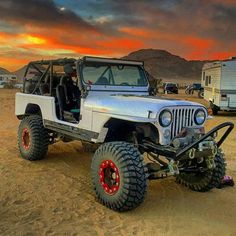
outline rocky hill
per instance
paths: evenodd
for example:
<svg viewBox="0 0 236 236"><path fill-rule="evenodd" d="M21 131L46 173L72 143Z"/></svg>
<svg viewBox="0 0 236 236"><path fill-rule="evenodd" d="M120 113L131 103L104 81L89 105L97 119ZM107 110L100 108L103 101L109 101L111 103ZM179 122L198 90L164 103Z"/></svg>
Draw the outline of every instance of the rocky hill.
<svg viewBox="0 0 236 236"><path fill-rule="evenodd" d="M23 78L27 67L27 65L26 65L21 68L13 72L13 73L17 76L18 80L22 81Z"/></svg>
<svg viewBox="0 0 236 236"><path fill-rule="evenodd" d="M11 73L7 70L1 67L0 68L0 75L5 74L9 74Z"/></svg>
<svg viewBox="0 0 236 236"><path fill-rule="evenodd" d="M189 61L176 55L174 55L165 50L151 49L142 49L131 53L123 58L133 60L139 60L144 61L146 70L157 79L161 79L164 81L175 81L181 83L190 83L194 81L200 81L201 77L201 72L203 64L207 61Z"/></svg>

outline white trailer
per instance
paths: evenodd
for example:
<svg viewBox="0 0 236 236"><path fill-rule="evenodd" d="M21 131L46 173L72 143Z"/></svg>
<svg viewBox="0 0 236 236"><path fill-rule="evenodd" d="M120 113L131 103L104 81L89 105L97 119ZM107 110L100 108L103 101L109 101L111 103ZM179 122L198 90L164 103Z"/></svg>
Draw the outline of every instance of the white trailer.
<svg viewBox="0 0 236 236"><path fill-rule="evenodd" d="M211 107L215 116L220 110L229 111L236 111L236 58L232 58L232 59L207 63L203 66L202 73L202 78L201 83L204 88L204 99L209 101Z"/></svg>
<svg viewBox="0 0 236 236"><path fill-rule="evenodd" d="M4 88L5 84L11 84L9 83L14 84L15 84L17 80L17 79L16 75L12 74L1 74L0 77L0 88Z"/></svg>

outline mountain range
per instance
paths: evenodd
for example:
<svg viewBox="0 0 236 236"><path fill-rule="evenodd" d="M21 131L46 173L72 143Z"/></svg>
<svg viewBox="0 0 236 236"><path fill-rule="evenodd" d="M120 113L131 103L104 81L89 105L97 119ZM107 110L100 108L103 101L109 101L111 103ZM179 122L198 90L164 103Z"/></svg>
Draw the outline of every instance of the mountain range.
<svg viewBox="0 0 236 236"><path fill-rule="evenodd" d="M5 74L10 74L10 73L7 69L0 67L0 75Z"/></svg>
<svg viewBox="0 0 236 236"><path fill-rule="evenodd" d="M16 75L19 80L23 80L22 79L24 76L27 66L28 65L24 65L24 66L17 70L13 72L12 73Z"/></svg>
<svg viewBox="0 0 236 236"><path fill-rule="evenodd" d="M144 65L149 74L151 74L154 78L159 79L163 81L174 81L179 83L189 81L189 82L200 81L202 70L202 66L208 61L192 60L189 61L176 55L174 55L169 52L165 50L153 49L142 49L131 53L123 58L133 60L138 60L144 61Z"/></svg>
<svg viewBox="0 0 236 236"><path fill-rule="evenodd" d="M192 60L187 60L179 56L171 54L171 53L165 50L155 49L142 49L133 52L121 58L132 60L144 61L145 68L148 72L151 75L155 78L159 80L165 81L169 81L181 83L191 83L195 81L200 81L201 76L201 72L203 64L208 61ZM26 65L16 71L12 72L12 73L16 74L19 79L23 78L26 69ZM0 73L5 70L2 68L0 68Z"/></svg>

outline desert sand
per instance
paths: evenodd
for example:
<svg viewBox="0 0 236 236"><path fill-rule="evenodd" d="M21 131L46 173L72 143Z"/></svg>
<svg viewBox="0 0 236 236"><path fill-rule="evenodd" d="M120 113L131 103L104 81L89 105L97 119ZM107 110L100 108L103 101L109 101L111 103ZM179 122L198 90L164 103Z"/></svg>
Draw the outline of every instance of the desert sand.
<svg viewBox="0 0 236 236"><path fill-rule="evenodd" d="M236 235L236 187L231 187L216 189L206 193L194 192L176 183L174 177L157 181L150 181L145 202L135 210L124 213L118 213L108 209L96 202L90 179L90 164L92 154L85 152L78 141L67 143L59 142L50 146L47 157L43 161L31 162L22 159L18 153L17 142L17 130L19 122L14 115L14 95L17 90L10 90L0 89L0 235L94 235L202 235ZM227 173L236 179L236 131L234 130L223 146L228 164ZM206 123L208 129L225 121L232 121L236 124L236 113L223 113ZM187 98L196 101L204 102L193 95ZM179 98L186 98L182 93ZM167 95L172 97L175 95Z"/></svg>

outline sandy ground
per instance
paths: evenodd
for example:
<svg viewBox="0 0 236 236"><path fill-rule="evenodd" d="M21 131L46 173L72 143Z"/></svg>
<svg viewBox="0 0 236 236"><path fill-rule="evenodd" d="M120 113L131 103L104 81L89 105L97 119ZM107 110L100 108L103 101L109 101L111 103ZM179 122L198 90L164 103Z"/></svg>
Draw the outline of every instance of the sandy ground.
<svg viewBox="0 0 236 236"><path fill-rule="evenodd" d="M19 122L14 115L14 90L6 90L0 89L0 96L0 227L0 235L122 235L232 235L236 235L236 188L229 187L221 190L215 189L206 193L193 192L186 188L177 184L173 178L150 182L145 202L135 210L125 213L114 212L96 202L90 179L90 170L91 154L84 152L79 142L64 143L60 142L49 147L49 151L46 159L36 162L29 162L22 159L19 155L16 142L17 129ZM223 146L228 163L228 173L236 179L236 132L234 131ZM211 126L230 120L236 123L236 113L223 113L207 123L208 130ZM189 99L203 102L194 95ZM177 97L184 97L184 94Z"/></svg>

